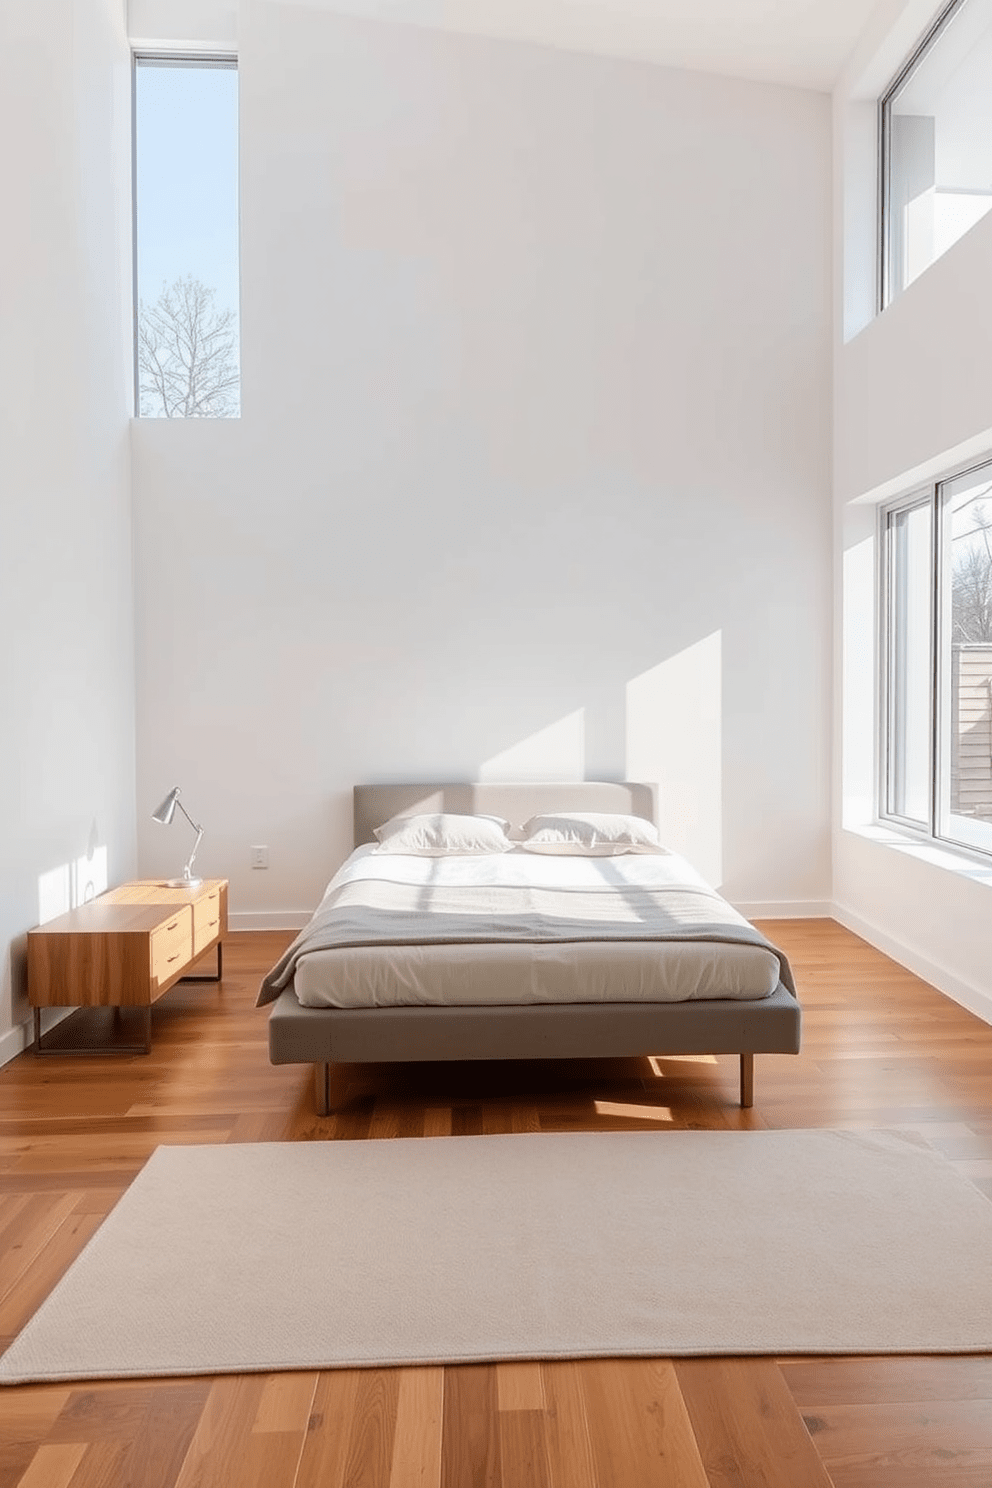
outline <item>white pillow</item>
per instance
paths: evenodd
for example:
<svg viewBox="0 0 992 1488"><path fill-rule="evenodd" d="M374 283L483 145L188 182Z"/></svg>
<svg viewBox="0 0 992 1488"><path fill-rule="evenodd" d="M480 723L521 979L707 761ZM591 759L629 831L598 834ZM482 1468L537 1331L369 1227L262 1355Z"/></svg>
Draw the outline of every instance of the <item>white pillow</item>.
<svg viewBox="0 0 992 1488"><path fill-rule="evenodd" d="M421 856L478 855L508 852L513 846L507 835L510 824L501 818L483 815L479 816L444 813L429 813L393 818L374 831L379 844L374 851Z"/></svg>
<svg viewBox="0 0 992 1488"><path fill-rule="evenodd" d="M638 817L613 813L580 812L539 815L533 817L523 826L521 839L516 845L527 851L552 855L612 856L631 853L663 853L668 851L661 845L656 827L650 822Z"/></svg>

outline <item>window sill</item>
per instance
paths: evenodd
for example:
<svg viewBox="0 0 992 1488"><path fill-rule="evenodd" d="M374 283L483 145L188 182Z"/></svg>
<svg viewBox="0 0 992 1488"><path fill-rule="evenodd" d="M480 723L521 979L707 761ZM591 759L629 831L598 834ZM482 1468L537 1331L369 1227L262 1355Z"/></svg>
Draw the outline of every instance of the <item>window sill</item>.
<svg viewBox="0 0 992 1488"><path fill-rule="evenodd" d="M992 886L992 865L962 850L957 850L947 844L933 842L902 831L888 823L864 823L856 825L845 825L843 830L852 835L902 853L943 871L974 882Z"/></svg>

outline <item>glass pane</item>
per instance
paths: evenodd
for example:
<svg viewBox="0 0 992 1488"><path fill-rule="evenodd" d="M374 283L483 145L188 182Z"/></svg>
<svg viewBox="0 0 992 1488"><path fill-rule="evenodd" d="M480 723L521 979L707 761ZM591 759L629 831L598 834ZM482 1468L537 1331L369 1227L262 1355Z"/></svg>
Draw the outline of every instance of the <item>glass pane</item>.
<svg viewBox="0 0 992 1488"><path fill-rule="evenodd" d="M139 59L135 67L137 323L137 411L144 417L231 417L240 414L239 275L238 248L238 73L232 64Z"/></svg>
<svg viewBox="0 0 992 1488"><path fill-rule="evenodd" d="M992 468L987 466L945 484L942 489L942 601L940 769L938 834L968 845L992 852Z"/></svg>
<svg viewBox="0 0 992 1488"><path fill-rule="evenodd" d="M930 826L930 754L932 682L931 651L931 508L929 500L890 514L887 520L888 552L888 693L887 812Z"/></svg>
<svg viewBox="0 0 992 1488"><path fill-rule="evenodd" d="M992 208L992 0L964 0L904 83L886 104L889 144L886 202L888 241L887 300L892 300Z"/></svg>

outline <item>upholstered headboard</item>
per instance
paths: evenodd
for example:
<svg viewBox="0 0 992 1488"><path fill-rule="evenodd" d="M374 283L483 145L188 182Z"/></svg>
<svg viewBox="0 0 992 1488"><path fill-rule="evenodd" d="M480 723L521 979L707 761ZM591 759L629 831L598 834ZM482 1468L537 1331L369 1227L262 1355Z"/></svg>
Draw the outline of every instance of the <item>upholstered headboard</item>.
<svg viewBox="0 0 992 1488"><path fill-rule="evenodd" d="M374 829L396 815L443 811L462 814L490 814L503 817L517 827L537 813L563 811L595 811L618 812L646 818L657 825L657 786L642 783L581 781L565 782L390 783L354 786L354 840L356 847L374 840Z"/></svg>

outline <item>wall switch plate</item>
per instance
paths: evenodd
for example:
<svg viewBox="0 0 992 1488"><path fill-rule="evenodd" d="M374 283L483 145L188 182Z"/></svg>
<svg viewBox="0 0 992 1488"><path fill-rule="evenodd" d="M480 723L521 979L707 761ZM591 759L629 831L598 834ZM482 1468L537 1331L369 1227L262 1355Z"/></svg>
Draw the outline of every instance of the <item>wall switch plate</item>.
<svg viewBox="0 0 992 1488"><path fill-rule="evenodd" d="M250 855L251 867L254 869L267 869L269 866L269 850L267 845L258 845L250 847Z"/></svg>

